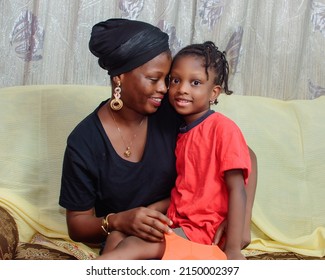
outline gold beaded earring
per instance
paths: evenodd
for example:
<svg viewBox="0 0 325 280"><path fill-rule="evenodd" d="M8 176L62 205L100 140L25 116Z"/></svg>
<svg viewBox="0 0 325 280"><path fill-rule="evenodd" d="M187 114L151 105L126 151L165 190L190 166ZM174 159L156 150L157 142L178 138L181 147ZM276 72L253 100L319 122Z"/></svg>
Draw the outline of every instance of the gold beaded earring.
<svg viewBox="0 0 325 280"><path fill-rule="evenodd" d="M120 81L119 81L114 90L114 99L111 100L110 105L111 109L115 111L116 111L120 110L123 106L123 101L120 99L121 95L121 87Z"/></svg>

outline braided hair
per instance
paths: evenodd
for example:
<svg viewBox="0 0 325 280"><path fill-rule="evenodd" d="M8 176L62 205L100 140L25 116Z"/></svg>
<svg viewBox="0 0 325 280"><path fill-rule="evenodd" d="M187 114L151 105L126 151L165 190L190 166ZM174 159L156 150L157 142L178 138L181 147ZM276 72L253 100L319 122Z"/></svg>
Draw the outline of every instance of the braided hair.
<svg viewBox="0 0 325 280"><path fill-rule="evenodd" d="M180 50L175 56L173 60L173 65L177 59L184 56L195 56L202 57L204 61L205 72L206 72L208 79L209 79L208 69L214 70L215 74L215 78L214 83L221 86L224 90L227 95L229 95L233 93L228 87L229 67L228 63L226 59L226 53L219 50L217 46L211 41L207 41L202 44L195 44L189 45ZM216 100L215 104L218 102Z"/></svg>

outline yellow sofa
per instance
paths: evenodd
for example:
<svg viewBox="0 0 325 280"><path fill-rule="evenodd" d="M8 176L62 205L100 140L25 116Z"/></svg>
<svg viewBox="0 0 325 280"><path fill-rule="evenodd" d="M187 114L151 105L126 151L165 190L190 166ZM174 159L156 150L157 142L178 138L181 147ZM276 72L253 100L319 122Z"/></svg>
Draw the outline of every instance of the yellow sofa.
<svg viewBox="0 0 325 280"><path fill-rule="evenodd" d="M64 209L58 206L62 160L67 136L77 123L92 111L100 102L110 96L109 87L73 85L40 85L38 86L23 86L0 89L0 250L0 259L91 259L97 255L99 249L71 241L67 234ZM322 258L325 254L325 175L325 96L312 100L282 101L264 97L234 95L228 96L222 95L213 109L221 112L233 119L241 128L249 144L257 155L259 172L258 185L253 212L252 231L252 243L244 252L249 259L274 258Z"/></svg>

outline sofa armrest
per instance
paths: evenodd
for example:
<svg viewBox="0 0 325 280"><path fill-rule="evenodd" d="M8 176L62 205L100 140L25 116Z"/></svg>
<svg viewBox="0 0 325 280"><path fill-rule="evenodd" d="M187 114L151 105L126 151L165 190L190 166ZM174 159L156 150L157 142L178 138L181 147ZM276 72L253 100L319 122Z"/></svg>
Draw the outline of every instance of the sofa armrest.
<svg viewBox="0 0 325 280"><path fill-rule="evenodd" d="M19 239L18 230L16 223L14 219L7 210L1 207L0 208L0 260L7 260L14 259L14 258L18 244Z"/></svg>

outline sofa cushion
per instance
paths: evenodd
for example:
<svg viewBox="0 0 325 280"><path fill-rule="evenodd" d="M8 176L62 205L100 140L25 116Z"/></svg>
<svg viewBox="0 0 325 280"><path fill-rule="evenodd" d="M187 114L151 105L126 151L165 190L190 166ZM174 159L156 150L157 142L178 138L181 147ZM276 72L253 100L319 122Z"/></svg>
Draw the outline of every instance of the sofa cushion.
<svg viewBox="0 0 325 280"><path fill-rule="evenodd" d="M253 254L248 255L245 257L249 260L325 260L325 257L318 257L302 255L297 253L289 252L258 252L260 253L253 252Z"/></svg>
<svg viewBox="0 0 325 280"><path fill-rule="evenodd" d="M325 96L310 100L297 100L285 101L259 96L221 95L218 104L212 108L223 113L235 121L241 129L249 145L257 155L258 165L258 182L255 202L253 210L252 239L250 249L275 252L288 251L316 257L321 257L325 255L325 206L324 202L325 192L325 121Z"/></svg>
<svg viewBox="0 0 325 280"><path fill-rule="evenodd" d="M258 184L253 214L251 250L274 252L292 251L298 254L320 257L325 255L325 206L323 201L325 181L325 110L325 97L320 97L314 100L302 100L284 101L258 96L243 96L235 94L229 96L221 95L219 104L213 107L216 111L220 111L234 120L242 130L249 145L256 153L258 160ZM110 89L106 87L73 85L46 85L42 86L25 86L0 89L0 166L0 205L5 205L15 219L19 230L19 241L30 242L34 235L38 233L50 239L70 241L67 232L65 217L65 210L58 206L58 201L62 160L67 136L79 121L91 112L100 102L110 96ZM82 250L92 253L92 249L86 247Z"/></svg>
<svg viewBox="0 0 325 280"><path fill-rule="evenodd" d="M14 219L5 208L0 207L0 259L3 260L8 260L13 259L13 258L15 254L19 239L18 235L18 231L16 223Z"/></svg>
<svg viewBox="0 0 325 280"><path fill-rule="evenodd" d="M70 240L65 240L59 239L49 238L38 233L33 236L33 237L29 243L35 244L42 245L49 248L55 249L62 252L73 256L77 259L82 260L89 260L93 259L97 257L100 249L101 247L99 243L96 247L94 247L95 245L92 246L92 251L85 250L85 245L81 243L74 242Z"/></svg>
<svg viewBox="0 0 325 280"><path fill-rule="evenodd" d="M15 255L15 259L18 260L74 260L78 259L73 256L58 250L38 244L26 243L20 243L17 248L17 251Z"/></svg>
<svg viewBox="0 0 325 280"><path fill-rule="evenodd" d="M61 208L58 203L59 198L61 174L63 156L67 138L72 129L85 117L94 110L99 103L110 95L108 87L90 87L70 85L64 86L54 85L50 86L23 86L0 89L0 167L0 205L7 204L16 220L19 231L20 242L29 243L33 236L38 233L50 238L62 240L69 240L65 217L65 209ZM84 247L86 251L93 252L90 248Z"/></svg>

